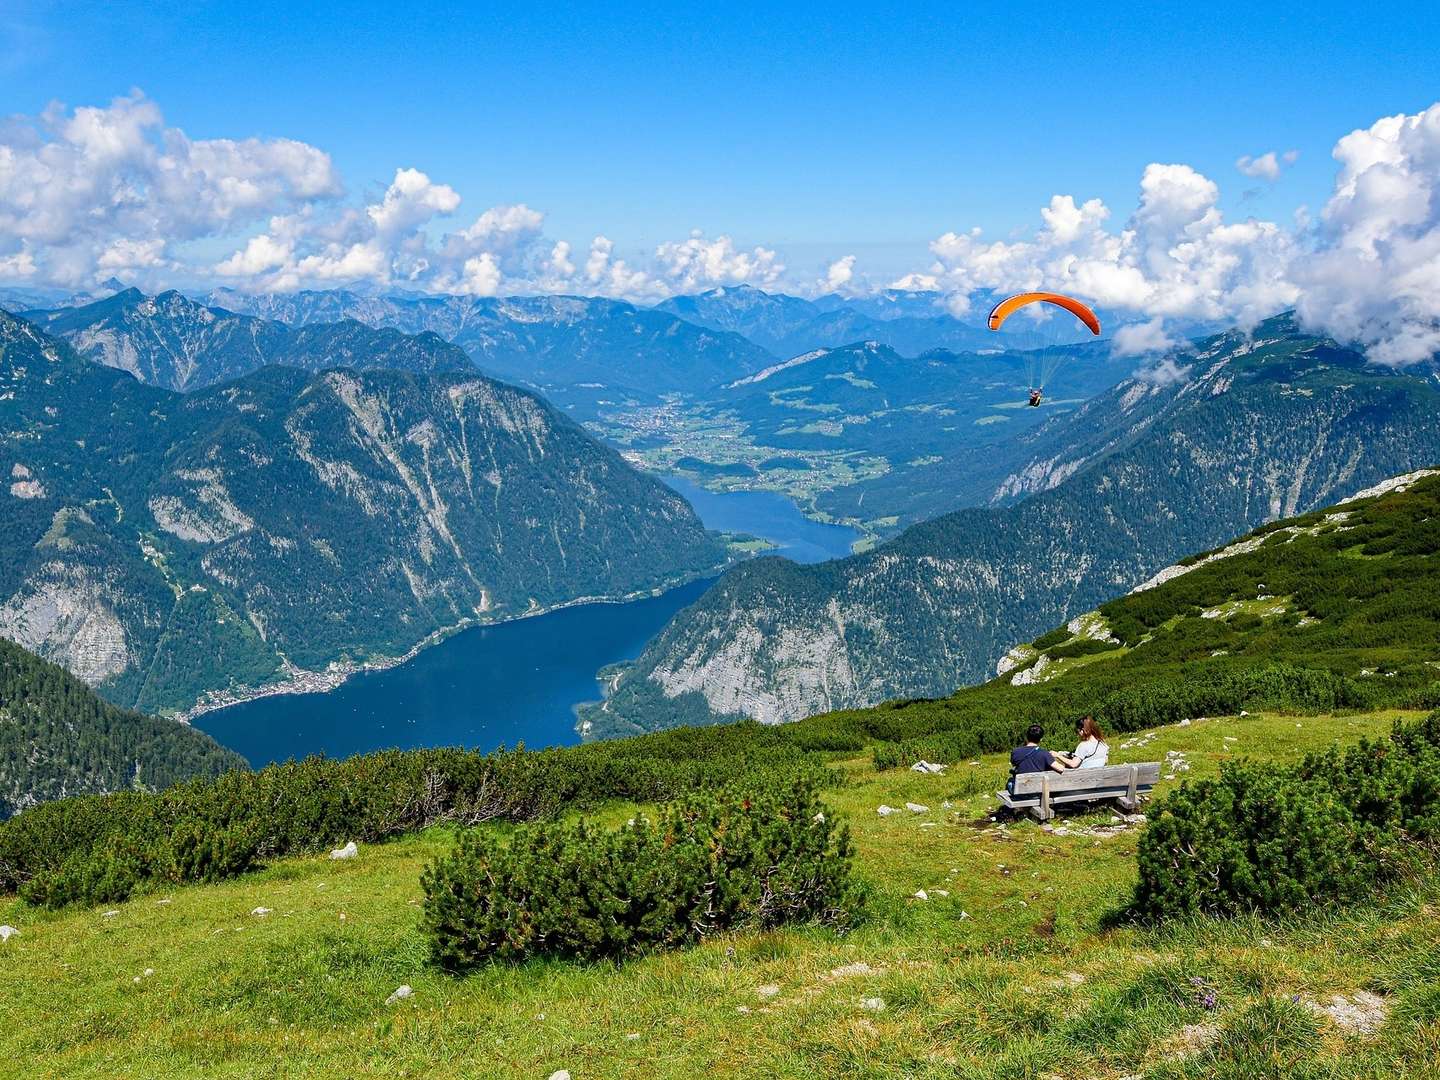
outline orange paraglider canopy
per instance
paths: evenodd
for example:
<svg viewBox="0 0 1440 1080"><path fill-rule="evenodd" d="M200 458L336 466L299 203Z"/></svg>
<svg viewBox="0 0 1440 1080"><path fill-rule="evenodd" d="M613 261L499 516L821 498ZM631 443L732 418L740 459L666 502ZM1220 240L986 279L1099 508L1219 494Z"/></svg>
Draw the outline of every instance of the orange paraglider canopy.
<svg viewBox="0 0 1440 1080"><path fill-rule="evenodd" d="M996 305L988 316L988 328L993 331L999 330L1007 318L1017 310L1030 304L1041 302L1052 304L1067 310L1078 318L1097 337L1101 332L1100 322L1091 308L1078 300L1062 294L1047 292L1028 292L1009 297Z"/></svg>

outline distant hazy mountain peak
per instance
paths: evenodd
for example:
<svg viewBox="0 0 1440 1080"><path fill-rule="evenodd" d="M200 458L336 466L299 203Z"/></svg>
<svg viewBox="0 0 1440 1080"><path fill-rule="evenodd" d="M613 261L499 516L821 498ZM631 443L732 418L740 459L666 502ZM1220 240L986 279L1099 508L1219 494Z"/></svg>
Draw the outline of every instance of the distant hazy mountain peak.
<svg viewBox="0 0 1440 1080"><path fill-rule="evenodd" d="M390 368L410 370L461 370L473 367L463 351L436 337L410 337L389 329L378 330L343 314L329 324L299 327L210 305L171 289L152 297L132 287L104 299L76 307L26 313L42 328L64 339L85 359L126 371L147 384L188 391L230 379L273 363L315 371L333 367Z"/></svg>

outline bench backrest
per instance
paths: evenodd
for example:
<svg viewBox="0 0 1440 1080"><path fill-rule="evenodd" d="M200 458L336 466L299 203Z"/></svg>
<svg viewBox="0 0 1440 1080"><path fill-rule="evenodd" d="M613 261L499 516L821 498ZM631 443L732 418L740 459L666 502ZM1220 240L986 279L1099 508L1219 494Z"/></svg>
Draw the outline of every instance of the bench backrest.
<svg viewBox="0 0 1440 1080"><path fill-rule="evenodd" d="M1059 773L1053 771L1020 773L1014 777L1013 793L1017 795L1039 795L1048 780L1048 789L1052 792L1123 788L1129 786L1132 768L1136 771L1136 784L1153 786L1159 780L1160 768L1158 761L1131 765L1113 765L1096 768L1081 768Z"/></svg>

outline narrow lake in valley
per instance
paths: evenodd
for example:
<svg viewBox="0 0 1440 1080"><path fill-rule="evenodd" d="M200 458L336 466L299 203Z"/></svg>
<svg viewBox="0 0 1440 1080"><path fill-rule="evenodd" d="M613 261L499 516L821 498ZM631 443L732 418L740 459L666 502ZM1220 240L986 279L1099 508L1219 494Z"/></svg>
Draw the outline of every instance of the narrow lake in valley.
<svg viewBox="0 0 1440 1080"><path fill-rule="evenodd" d="M595 673L606 665L636 657L677 611L700 597L711 581L693 582L660 595L619 604L586 604L512 622L464 630L392 669L358 674L331 692L264 697L199 716L194 724L257 766L319 752L337 758L384 748L459 745L487 750L521 741L534 748L576 743L574 706L601 697ZM767 492L710 493L684 480L667 478L692 503L708 528L759 535L777 544L779 552L799 562L813 562L846 554L858 534L848 528L811 522L784 496Z"/></svg>
<svg viewBox="0 0 1440 1080"><path fill-rule="evenodd" d="M488 750L522 741L533 748L577 743L573 706L601 696L595 674L604 665L636 657L676 611L699 597L712 582L705 579L656 596L619 604L586 604L497 625L465 629L395 668L358 674L330 692L265 697L199 716L194 724L257 765L320 752L335 758L378 749L457 745Z"/></svg>
<svg viewBox="0 0 1440 1080"><path fill-rule="evenodd" d="M848 526L821 523L805 517L795 503L785 495L769 491L711 492L684 477L667 476L661 478L689 501L708 528L723 531L748 533L769 540L778 546L776 553L802 563L812 563L846 556L861 534Z"/></svg>

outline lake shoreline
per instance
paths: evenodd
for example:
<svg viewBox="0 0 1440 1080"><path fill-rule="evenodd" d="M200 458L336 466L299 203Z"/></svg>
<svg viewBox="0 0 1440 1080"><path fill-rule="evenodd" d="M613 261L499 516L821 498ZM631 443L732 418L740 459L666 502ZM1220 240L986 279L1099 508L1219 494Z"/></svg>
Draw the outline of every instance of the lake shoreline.
<svg viewBox="0 0 1440 1080"><path fill-rule="evenodd" d="M285 670L285 680L241 692L209 691L207 697L185 710L171 715L171 719L189 726L200 716L271 697L325 693L337 689L356 675L384 671L403 665L425 651L467 630L511 624L576 607L594 604L621 605L659 596L698 581L715 579L740 560L732 559L707 570L674 578L652 588L619 595L585 596L544 607L537 606L519 614L493 619L470 618L432 632L404 653L396 656L370 658L364 661L333 661L325 670L313 671L291 665Z"/></svg>

